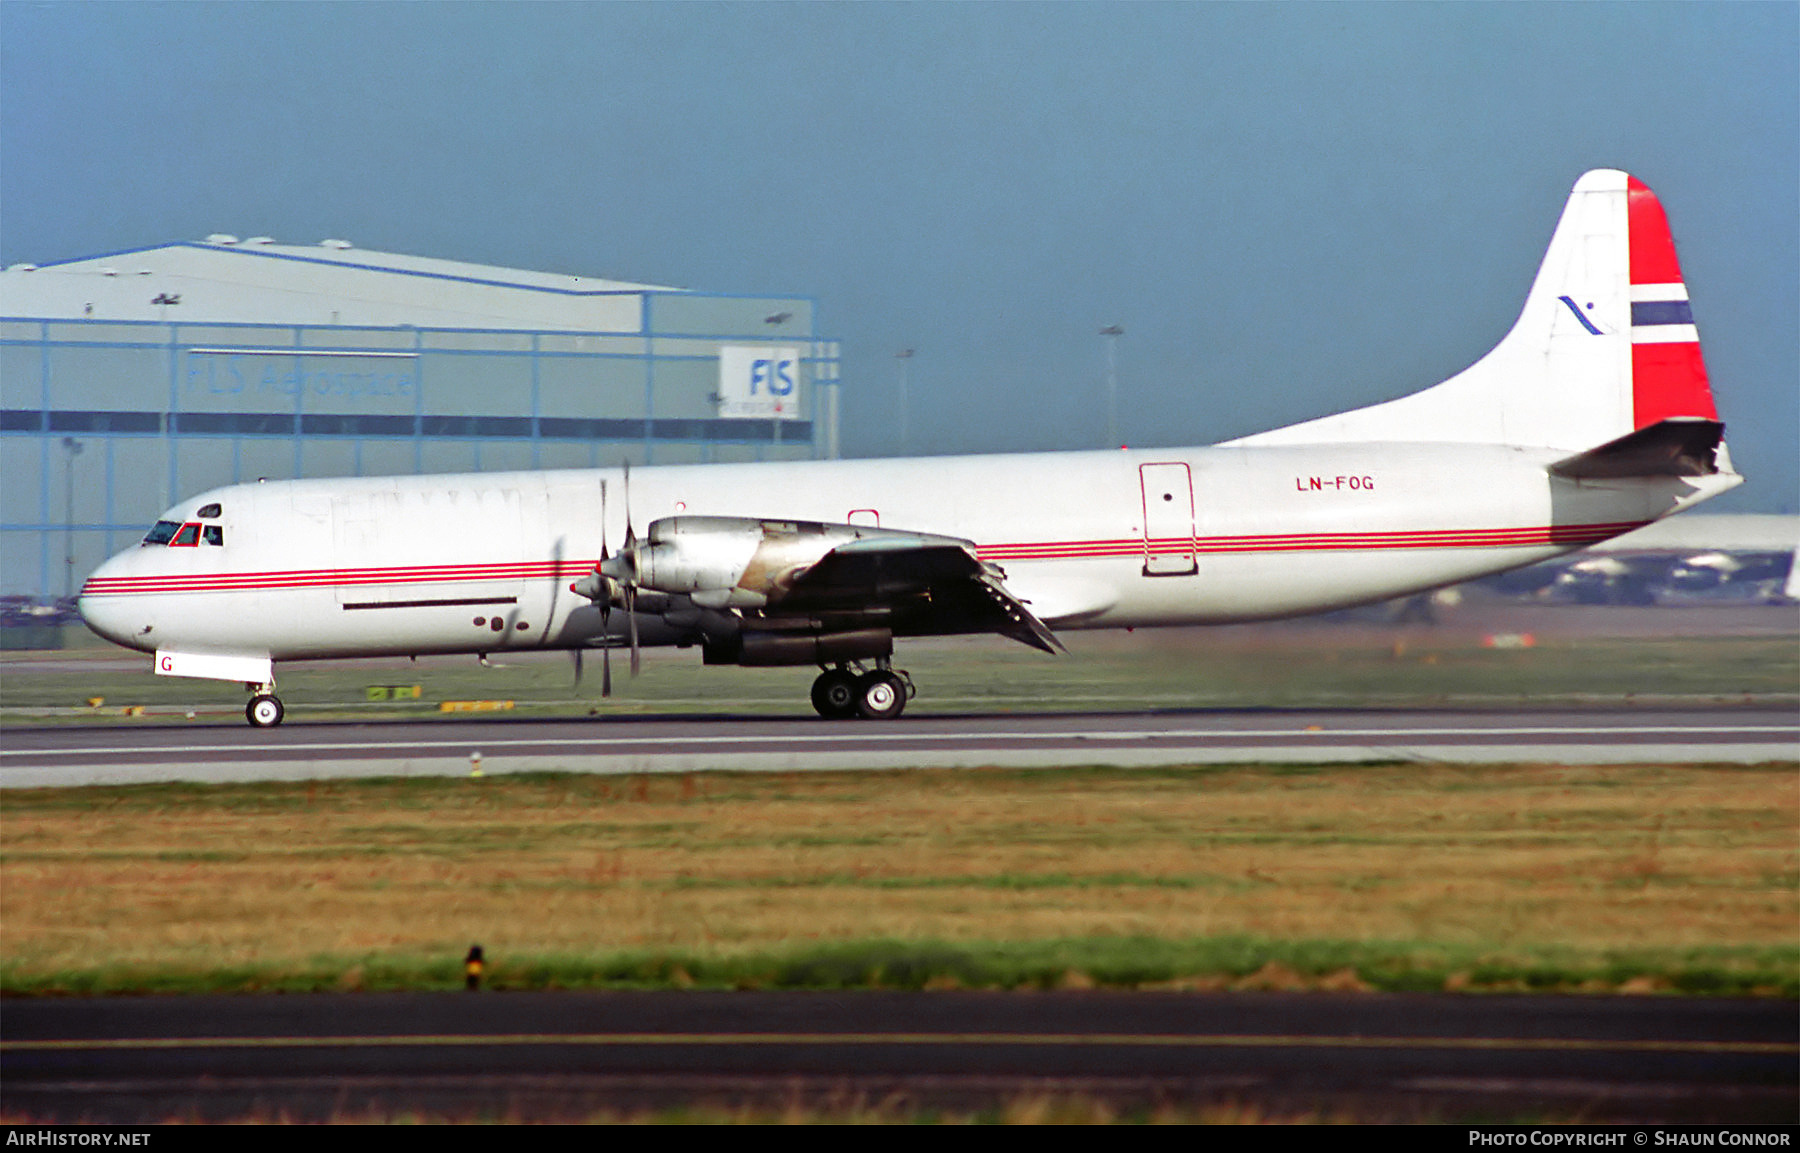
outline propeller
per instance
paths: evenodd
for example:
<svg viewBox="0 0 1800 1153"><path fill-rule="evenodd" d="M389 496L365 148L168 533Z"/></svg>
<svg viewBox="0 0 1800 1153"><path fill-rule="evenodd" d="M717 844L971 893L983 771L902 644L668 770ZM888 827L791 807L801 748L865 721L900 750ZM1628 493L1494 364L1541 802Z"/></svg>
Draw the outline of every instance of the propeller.
<svg viewBox="0 0 1800 1153"><path fill-rule="evenodd" d="M631 518L630 483L629 461L622 463L626 524L626 534L620 555L629 559L630 576L624 585L624 595L630 651L629 667L631 676L636 677L640 670L640 650L636 610L636 594L639 574L638 565L637 544Z"/></svg>
<svg viewBox="0 0 1800 1153"><path fill-rule="evenodd" d="M602 697L611 694L610 647L610 615L615 601L619 601L626 612L631 674L637 676L641 666L641 648L636 613L639 584L638 543L631 517L628 461L623 466L625 510L625 536L619 554L610 553L606 541L608 490L606 480L601 480L601 555L594 572L571 585L571 590L590 599L600 607L603 633L608 642L604 647ZM577 660L577 674L579 679L580 664Z"/></svg>
<svg viewBox="0 0 1800 1153"><path fill-rule="evenodd" d="M610 614L618 583L610 570L614 568L606 542L608 492L606 480L600 481L601 509L601 555L594 571L570 585L570 590L588 599L600 609L603 638L603 666L602 697L611 696L610 645ZM583 670L583 651L577 648L574 652L576 683L580 683Z"/></svg>
<svg viewBox="0 0 1800 1153"><path fill-rule="evenodd" d="M603 597L600 608L603 632L608 642L603 649L603 665L602 698L611 697L612 683L610 664L610 626L611 598L609 589L602 589L608 594ZM603 567L609 558L606 542L607 512L607 482L603 477L600 482L601 492L601 555L599 565Z"/></svg>
<svg viewBox="0 0 1800 1153"><path fill-rule="evenodd" d="M565 552L566 537L557 536L552 548L552 570L559 575L562 571ZM582 664L580 647L570 650L573 663L574 685L578 687L582 680ZM558 584L552 583L550 590L550 606L547 616L550 622L557 621ZM541 643L547 644L552 638L552 631L549 626L541 634ZM570 591L574 591L573 584Z"/></svg>

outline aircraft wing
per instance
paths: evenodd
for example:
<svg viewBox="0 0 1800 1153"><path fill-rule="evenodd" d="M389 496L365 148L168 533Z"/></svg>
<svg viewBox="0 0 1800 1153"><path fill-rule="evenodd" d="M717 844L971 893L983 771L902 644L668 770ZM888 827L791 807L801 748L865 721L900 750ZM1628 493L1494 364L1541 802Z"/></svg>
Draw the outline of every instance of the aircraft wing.
<svg viewBox="0 0 1800 1153"><path fill-rule="evenodd" d="M1067 651L1050 630L1005 587L1003 571L977 557L972 542L898 532L845 541L793 578L785 595L769 607L782 615L802 613L858 618L887 617L897 635L923 635L993 631L1049 653Z"/></svg>

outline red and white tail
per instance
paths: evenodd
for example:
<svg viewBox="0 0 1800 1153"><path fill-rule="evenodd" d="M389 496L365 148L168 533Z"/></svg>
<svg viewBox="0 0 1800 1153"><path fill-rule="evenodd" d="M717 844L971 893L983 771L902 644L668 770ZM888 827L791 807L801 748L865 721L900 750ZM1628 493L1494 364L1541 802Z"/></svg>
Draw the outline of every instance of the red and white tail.
<svg viewBox="0 0 1800 1153"><path fill-rule="evenodd" d="M1664 211L1656 195L1636 178L1626 176L1628 213L1631 346L1631 374L1634 428L1642 428L1666 418L1692 417L1718 420L1684 281Z"/></svg>
<svg viewBox="0 0 1800 1153"><path fill-rule="evenodd" d="M1442 384L1396 400L1228 442L1263 445L1359 441L1492 443L1573 450L1591 450L1669 421L1665 428L1718 420L1682 275L1663 209L1651 189L1620 170L1590 170L1575 184L1518 321L1499 345L1474 365ZM1730 468L1720 451L1719 468Z"/></svg>

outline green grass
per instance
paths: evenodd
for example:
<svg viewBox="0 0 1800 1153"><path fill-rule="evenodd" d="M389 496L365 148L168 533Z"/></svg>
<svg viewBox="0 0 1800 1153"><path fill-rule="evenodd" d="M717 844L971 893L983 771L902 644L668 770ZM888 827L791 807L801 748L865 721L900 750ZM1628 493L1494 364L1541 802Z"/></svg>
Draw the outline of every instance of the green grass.
<svg viewBox="0 0 1800 1153"><path fill-rule="evenodd" d="M868 941L726 956L685 950L634 950L585 955L489 956L483 987L493 990L709 988L751 990L1110 989L1354 989L1391 992L1634 992L1800 998L1800 947L1589 950L1541 946L1496 950L1413 941L1276 940L1244 935L1176 940L1146 937L1100 937L1018 942ZM373 953L317 956L296 964L223 966L198 972L119 964L59 973L16 973L0 962L0 990L10 996L307 992L339 990L451 990L463 987L461 956L417 957Z"/></svg>
<svg viewBox="0 0 1800 1153"><path fill-rule="evenodd" d="M1800 996L1796 842L1800 804L1793 766L1391 766L940 771L603 777L574 774L25 790L0 794L0 992L7 994L456 987L463 949L482 941L497 987L1038 988L1050 986L1625 991Z"/></svg>

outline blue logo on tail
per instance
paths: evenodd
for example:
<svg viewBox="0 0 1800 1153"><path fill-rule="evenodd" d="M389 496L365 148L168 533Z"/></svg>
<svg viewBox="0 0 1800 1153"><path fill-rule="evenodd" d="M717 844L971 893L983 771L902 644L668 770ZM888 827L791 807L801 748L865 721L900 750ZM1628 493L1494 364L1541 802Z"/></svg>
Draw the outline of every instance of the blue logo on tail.
<svg viewBox="0 0 1800 1153"><path fill-rule="evenodd" d="M1576 318L1591 335L1602 335L1601 330L1595 326L1568 295L1562 295L1558 299L1565 304Z"/></svg>

